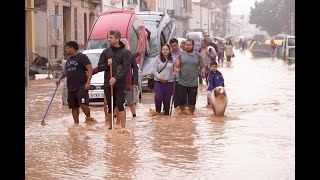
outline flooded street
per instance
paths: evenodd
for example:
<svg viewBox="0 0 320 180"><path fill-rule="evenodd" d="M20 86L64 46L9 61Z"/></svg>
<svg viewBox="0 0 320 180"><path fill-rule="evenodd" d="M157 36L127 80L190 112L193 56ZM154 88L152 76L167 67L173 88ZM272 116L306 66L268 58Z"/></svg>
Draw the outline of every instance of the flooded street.
<svg viewBox="0 0 320 180"><path fill-rule="evenodd" d="M252 180L263 179L290 180L295 179L295 70L294 65L287 66L281 59L275 60L268 58L252 58L249 53L242 54L237 50L231 67L218 67L224 77L228 98L228 105L224 117L213 116L213 111L206 107L206 89L204 85L199 86L199 92L194 116L186 115L182 116L178 115L178 111L173 110L172 116L149 116L149 109L154 107L153 93L143 93L141 102L137 106L137 117L133 118L130 109L126 106L127 118L127 128L131 130L129 134L122 134L115 130L111 132L105 122L102 106L91 106L91 116L97 119L98 123L91 125L85 124L84 114L80 110L80 125L75 128L70 108L62 105L61 96L63 86L59 87L46 118L46 125L42 126L41 121L55 88L54 79L33 80L26 91L25 108L25 173L26 179L95 179L218 179L224 180L239 179Z"/></svg>

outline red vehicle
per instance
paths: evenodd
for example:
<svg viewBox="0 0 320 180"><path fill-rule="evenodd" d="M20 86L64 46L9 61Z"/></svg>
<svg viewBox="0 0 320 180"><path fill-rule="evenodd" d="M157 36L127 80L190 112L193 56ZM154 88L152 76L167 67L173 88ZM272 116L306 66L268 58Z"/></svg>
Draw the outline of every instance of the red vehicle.
<svg viewBox="0 0 320 180"><path fill-rule="evenodd" d="M130 48L132 53L139 52L140 54L136 59L138 65L140 70L141 70L146 49L147 39L147 32L144 24L142 20L136 15L134 11L130 10L111 10L113 11L108 11L100 13L93 25L86 44L84 49L94 49L107 48L109 45L107 38L108 38L108 32L111 30L116 30L120 31L121 35L121 39L125 39L129 42Z"/></svg>

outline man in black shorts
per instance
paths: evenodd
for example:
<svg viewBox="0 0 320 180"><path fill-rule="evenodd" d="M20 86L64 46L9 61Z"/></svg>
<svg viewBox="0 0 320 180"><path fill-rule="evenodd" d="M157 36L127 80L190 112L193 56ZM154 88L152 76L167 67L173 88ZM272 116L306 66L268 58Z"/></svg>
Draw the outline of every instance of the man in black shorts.
<svg viewBox="0 0 320 180"><path fill-rule="evenodd" d="M114 113L115 106L119 111L116 115L117 121L120 121L122 128L125 128L126 120L126 116L124 106L126 94L126 82L127 74L130 68L131 60L131 53L125 48L124 44L120 41L121 35L119 31L115 30L111 30L108 35L108 39L110 46L101 53L97 68L95 68L93 72L94 74L101 71L105 71L104 76L104 91L106 98L108 106L108 112L107 117L109 121L110 125L109 129L112 129L111 109ZM111 85L113 85L113 104L114 102L113 110L111 107ZM112 76L110 79L110 65L112 65Z"/></svg>
<svg viewBox="0 0 320 180"><path fill-rule="evenodd" d="M67 60L64 72L60 78L56 80L57 86L63 78L67 77L68 101L69 108L72 109L72 114L74 121L74 123L79 124L79 108L80 106L86 117L86 121L96 121L94 118L90 117L89 98L88 91L90 88L90 83L92 75L92 66L90 61L86 55L78 52L79 46L75 41L68 41L65 46L65 53L71 57ZM86 70L88 72L86 75Z"/></svg>

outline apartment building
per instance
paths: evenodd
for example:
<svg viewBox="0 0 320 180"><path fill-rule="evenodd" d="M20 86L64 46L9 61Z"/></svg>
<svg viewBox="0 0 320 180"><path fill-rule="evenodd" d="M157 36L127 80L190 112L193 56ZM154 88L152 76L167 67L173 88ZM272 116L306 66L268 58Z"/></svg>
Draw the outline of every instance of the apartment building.
<svg viewBox="0 0 320 180"><path fill-rule="evenodd" d="M33 52L50 59L59 59L66 58L64 54L64 44L68 41L73 40L78 42L80 49L83 49L92 26L97 16L102 10L101 6L102 4L101 0L26 0L26 8L35 8L31 11L26 11L26 39L28 43L26 47L28 52L29 64L34 59Z"/></svg>

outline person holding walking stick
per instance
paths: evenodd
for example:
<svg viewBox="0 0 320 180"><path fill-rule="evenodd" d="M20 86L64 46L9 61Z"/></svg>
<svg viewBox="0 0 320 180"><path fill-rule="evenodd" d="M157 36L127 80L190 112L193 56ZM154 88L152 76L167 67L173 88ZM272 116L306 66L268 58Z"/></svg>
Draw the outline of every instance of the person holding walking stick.
<svg viewBox="0 0 320 180"><path fill-rule="evenodd" d="M98 67L93 70L93 75L101 71L105 71L104 78L104 86L103 86L108 106L108 110L107 117L110 125L109 129L112 129L114 124L112 115L116 106L119 111L116 115L117 120L119 120L123 129L126 125L126 116L124 106L126 94L126 84L127 74L130 68L131 60L131 55L129 51L125 48L124 44L120 41L121 35L118 30L111 30L108 35L108 39L110 46L103 51L100 56L98 64ZM110 104L113 102L113 105Z"/></svg>
<svg viewBox="0 0 320 180"><path fill-rule="evenodd" d="M90 61L88 57L80 52L78 52L79 46L75 41L68 41L65 46L65 50L66 54L70 56L66 63L64 71L60 77L56 81L56 85L58 86L63 78L67 77L68 101L69 108L72 109L72 114L75 124L79 124L79 108L80 106L86 117L86 122L93 121L91 122L96 122L95 118L90 117L89 98L88 90L90 89L90 83L92 75L92 66Z"/></svg>

